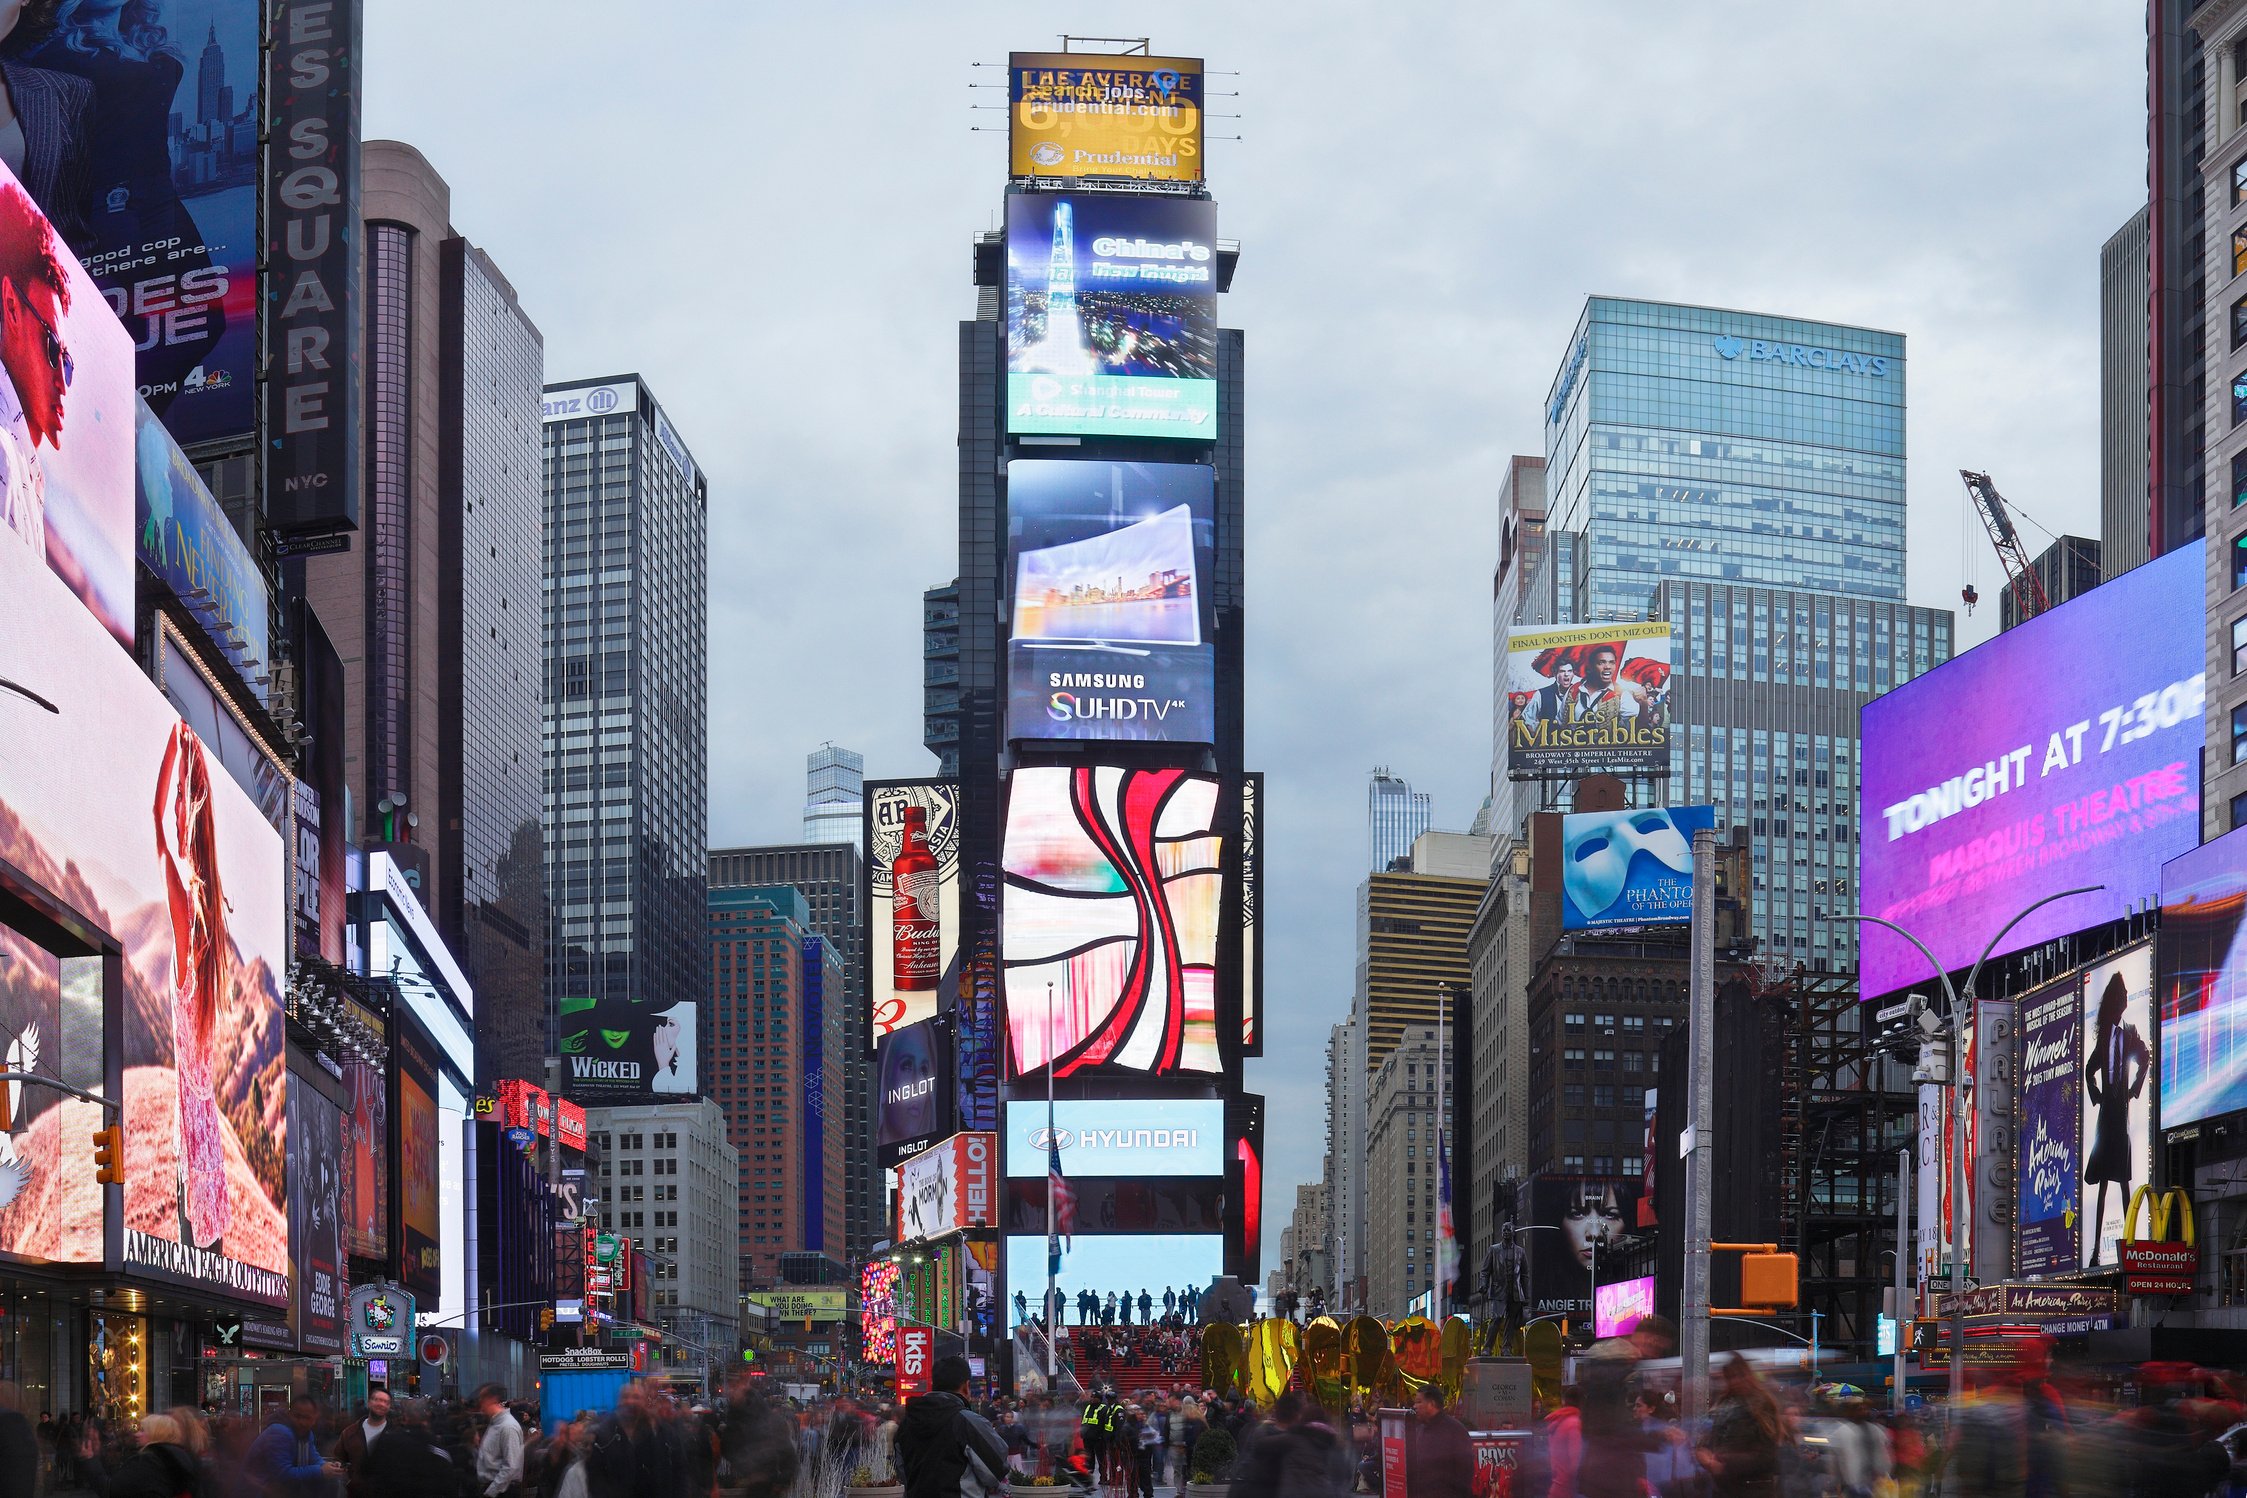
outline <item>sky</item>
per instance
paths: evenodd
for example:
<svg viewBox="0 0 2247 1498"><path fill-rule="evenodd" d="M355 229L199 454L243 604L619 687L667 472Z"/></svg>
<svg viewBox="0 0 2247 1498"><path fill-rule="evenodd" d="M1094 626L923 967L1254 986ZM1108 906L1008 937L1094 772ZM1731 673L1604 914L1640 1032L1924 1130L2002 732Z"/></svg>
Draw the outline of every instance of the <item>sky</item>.
<svg viewBox="0 0 2247 1498"><path fill-rule="evenodd" d="M1909 339L1910 602L1957 608L1962 580L1983 593L1963 644L1994 631L2001 574L1967 508L1957 470L1986 469L2039 530L2098 535L2098 248L2145 200L2143 8L2097 0L1808 5L1770 0L1268 4L750 4L663 0L632 8L554 0L533 7L383 0L366 17L366 134L415 143L451 184L454 226L493 255L544 332L549 380L640 370L710 477L709 836L714 846L796 837L806 753L828 739L864 753L870 776L931 772L920 738L920 592L955 575L956 322L973 315L969 238L996 225L1005 176L1004 58L1074 33L1138 37L1211 68L1208 176L1241 264L1220 315L1246 334L1248 764L1268 773L1269 1050L1247 1079L1269 1097L1267 1268L1300 1182L1321 1174L1326 1033L1350 1003L1355 889L1367 869L1366 775L1383 764L1434 795L1438 826L1465 827L1488 789L1495 501L1508 454L1542 451L1542 407L1587 294L1633 295L1869 325Z"/></svg>

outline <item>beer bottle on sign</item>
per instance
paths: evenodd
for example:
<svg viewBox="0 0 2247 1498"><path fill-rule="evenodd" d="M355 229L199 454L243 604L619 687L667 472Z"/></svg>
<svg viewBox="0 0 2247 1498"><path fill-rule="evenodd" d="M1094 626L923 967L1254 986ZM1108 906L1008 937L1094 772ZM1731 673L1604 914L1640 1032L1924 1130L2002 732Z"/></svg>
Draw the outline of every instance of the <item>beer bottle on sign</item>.
<svg viewBox="0 0 2247 1498"><path fill-rule="evenodd" d="M940 947L940 900L936 860L928 848L925 807L909 806L904 809L901 847L891 866L894 891L892 923L893 951L893 988L899 992L933 992L938 987Z"/></svg>

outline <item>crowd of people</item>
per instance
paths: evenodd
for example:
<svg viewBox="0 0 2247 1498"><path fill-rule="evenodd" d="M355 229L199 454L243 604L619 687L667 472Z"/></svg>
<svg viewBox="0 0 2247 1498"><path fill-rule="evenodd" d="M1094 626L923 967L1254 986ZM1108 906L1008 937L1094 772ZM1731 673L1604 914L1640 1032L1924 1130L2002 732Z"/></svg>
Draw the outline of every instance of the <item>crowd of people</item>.
<svg viewBox="0 0 2247 1498"><path fill-rule="evenodd" d="M1191 1285L1182 1290L1167 1285L1158 1297L1149 1289L1100 1292L1086 1287L1072 1297L1057 1291L1060 1325L1069 1326L1072 1311L1075 1325L1084 1327L1145 1326L1185 1327L1194 1323L1199 1315L1202 1291ZM1024 1290L1014 1295L1016 1324L1033 1322L1042 1328L1046 1319Z"/></svg>

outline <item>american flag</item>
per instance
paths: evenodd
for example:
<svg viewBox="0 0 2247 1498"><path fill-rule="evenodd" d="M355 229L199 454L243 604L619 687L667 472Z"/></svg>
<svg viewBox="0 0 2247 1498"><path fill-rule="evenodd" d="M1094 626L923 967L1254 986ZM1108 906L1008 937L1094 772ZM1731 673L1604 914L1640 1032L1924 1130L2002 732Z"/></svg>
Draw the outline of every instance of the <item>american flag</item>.
<svg viewBox="0 0 2247 1498"><path fill-rule="evenodd" d="M1049 1139L1049 1186L1053 1207L1054 1244L1049 1246L1050 1251L1058 1253L1058 1243L1061 1238L1070 1238L1072 1248L1076 1214L1076 1198L1065 1177L1056 1141Z"/></svg>
<svg viewBox="0 0 2247 1498"><path fill-rule="evenodd" d="M1439 1130L1437 1147L1439 1168L1438 1281L1449 1294L1459 1281L1460 1255L1453 1217L1452 1190L1447 1146Z"/></svg>

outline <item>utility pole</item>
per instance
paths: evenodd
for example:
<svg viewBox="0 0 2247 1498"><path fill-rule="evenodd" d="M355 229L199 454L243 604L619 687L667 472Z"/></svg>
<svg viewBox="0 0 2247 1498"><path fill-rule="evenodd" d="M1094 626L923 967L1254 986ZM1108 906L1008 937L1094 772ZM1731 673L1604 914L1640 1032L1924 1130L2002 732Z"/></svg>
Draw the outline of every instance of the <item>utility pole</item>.
<svg viewBox="0 0 2247 1498"><path fill-rule="evenodd" d="M1906 1379L1904 1366L1905 1340L1903 1323L1906 1287L1906 1258L1911 1253L1909 1191L1912 1180L1910 1148L1899 1149L1896 1219L1897 1244L1894 1277L1894 1316L1895 1328L1892 1377L1892 1411L1900 1413L1903 1408Z"/></svg>
<svg viewBox="0 0 2247 1498"><path fill-rule="evenodd" d="M1683 1413L1689 1425L1707 1412L1710 1353L1710 1272L1712 1132L1712 1090L1714 995L1714 881L1715 835L1712 827L1695 830L1692 847L1692 905L1690 935L1688 1126L1685 1187L1687 1218L1681 1332Z"/></svg>

